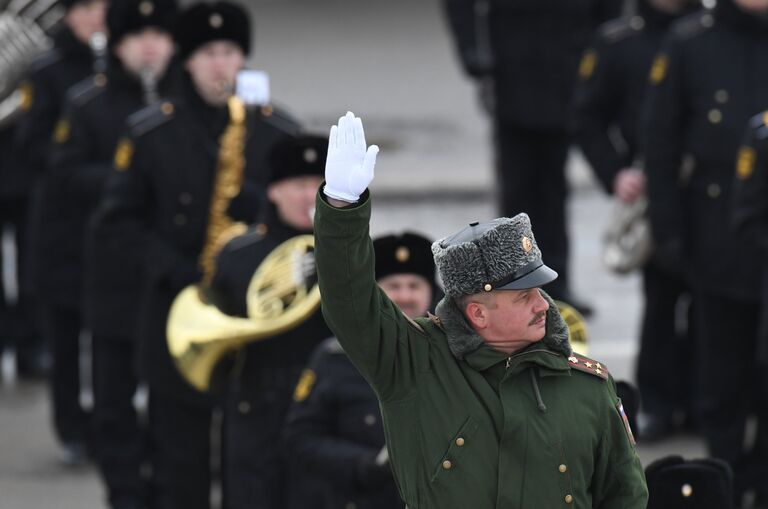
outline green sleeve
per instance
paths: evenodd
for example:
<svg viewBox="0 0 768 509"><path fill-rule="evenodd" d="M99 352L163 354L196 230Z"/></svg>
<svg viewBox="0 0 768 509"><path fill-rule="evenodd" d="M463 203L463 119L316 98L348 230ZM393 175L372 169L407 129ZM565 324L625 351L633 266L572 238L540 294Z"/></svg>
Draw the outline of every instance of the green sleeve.
<svg viewBox="0 0 768 509"><path fill-rule="evenodd" d="M648 501L648 493L643 468L635 449L635 444L627 425L621 415L618 407L619 399L616 395L614 380L610 378L605 397L605 423L598 453L592 486L593 494L593 505L595 509L646 509Z"/></svg>
<svg viewBox="0 0 768 509"><path fill-rule="evenodd" d="M410 342L410 337L419 334L399 310L386 296L375 282L373 245L369 236L371 205L368 191L363 195L358 204L345 208L335 208L328 203L323 193L318 191L315 221L315 250L323 313L327 323L356 367L371 385L382 401L402 399L412 394L417 370L416 359L425 357L412 349L426 349L426 340Z"/></svg>

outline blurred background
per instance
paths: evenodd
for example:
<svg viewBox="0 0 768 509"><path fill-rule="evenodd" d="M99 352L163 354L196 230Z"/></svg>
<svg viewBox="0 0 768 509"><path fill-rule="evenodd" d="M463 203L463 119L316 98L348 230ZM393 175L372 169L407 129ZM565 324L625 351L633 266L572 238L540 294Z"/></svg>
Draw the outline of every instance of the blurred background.
<svg viewBox="0 0 768 509"><path fill-rule="evenodd" d="M356 0L248 0L255 24L254 47L249 66L269 73L273 101L287 109L312 132L323 134L349 109L364 120L368 142L381 146L374 185L372 234L412 229L436 239L472 221L495 217L497 199L494 187L491 124L480 103L476 86L461 70L441 3L437 0ZM606 363L615 378L633 380L640 315L641 292L639 275L616 276L603 269L601 259L602 237L615 211L615 204L598 186L580 153L570 153L567 173L571 199L568 204L568 225L572 236L572 286L594 306L595 314L587 322L591 342L589 355ZM103 507L103 489L93 468L65 469L57 464L45 383L17 380L12 365L11 353L5 352L0 390L0 509L79 508ZM638 446L643 463L672 452L690 456L705 455L699 439L678 436L662 443ZM4 277L12 280L14 267L6 262ZM6 241L4 249L14 248Z"/></svg>

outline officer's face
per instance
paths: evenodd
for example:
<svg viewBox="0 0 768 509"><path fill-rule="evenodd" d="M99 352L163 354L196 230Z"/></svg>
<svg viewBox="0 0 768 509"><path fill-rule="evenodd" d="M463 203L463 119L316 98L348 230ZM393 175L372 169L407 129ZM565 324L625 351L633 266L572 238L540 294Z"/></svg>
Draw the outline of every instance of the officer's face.
<svg viewBox="0 0 768 509"><path fill-rule="evenodd" d="M734 3L741 8L741 9L750 13L759 14L764 14L768 13L768 0L734 0Z"/></svg>
<svg viewBox="0 0 768 509"><path fill-rule="evenodd" d="M144 69L149 69L156 79L163 76L174 50L173 39L168 32L153 27L149 27L141 31L128 34L122 38L115 47L114 52L127 70L135 75L139 75Z"/></svg>
<svg viewBox="0 0 768 509"><path fill-rule="evenodd" d="M496 349L510 354L534 342L541 340L545 336L546 315L549 305L542 295L538 288L524 290L500 290L478 295L477 302L470 303L466 308L465 313L479 335L491 346Z"/></svg>
<svg viewBox="0 0 768 509"><path fill-rule="evenodd" d="M401 310L407 316L413 318L425 315L430 307L432 296L432 289L430 284L424 277L413 274L393 274L379 279L378 283L389 299L393 301Z"/></svg>
<svg viewBox="0 0 768 509"><path fill-rule="evenodd" d="M106 18L107 4L106 0L90 0L76 3L68 10L64 20L65 24L70 28L77 39L84 44L88 44L93 34L98 33L106 33Z"/></svg>
<svg viewBox="0 0 768 509"><path fill-rule="evenodd" d="M315 200L318 189L322 181L322 176L301 176L281 180L271 184L267 187L268 198L275 206L279 217L282 222L298 230L308 231L313 229L313 219L315 207Z"/></svg>
<svg viewBox="0 0 768 509"><path fill-rule="evenodd" d="M197 91L208 104L218 106L223 106L234 91L237 74L242 68L245 62L245 56L239 45L229 41L213 41L201 46L192 53L187 60L185 66L191 77Z"/></svg>

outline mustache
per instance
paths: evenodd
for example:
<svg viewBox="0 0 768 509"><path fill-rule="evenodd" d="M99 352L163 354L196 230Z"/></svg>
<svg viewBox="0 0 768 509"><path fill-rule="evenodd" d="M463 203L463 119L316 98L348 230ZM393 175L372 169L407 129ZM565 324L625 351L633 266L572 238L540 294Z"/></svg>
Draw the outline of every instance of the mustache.
<svg viewBox="0 0 768 509"><path fill-rule="evenodd" d="M538 313L537 313L535 317L530 321L528 325L533 325L543 317L546 316L547 311L543 311Z"/></svg>

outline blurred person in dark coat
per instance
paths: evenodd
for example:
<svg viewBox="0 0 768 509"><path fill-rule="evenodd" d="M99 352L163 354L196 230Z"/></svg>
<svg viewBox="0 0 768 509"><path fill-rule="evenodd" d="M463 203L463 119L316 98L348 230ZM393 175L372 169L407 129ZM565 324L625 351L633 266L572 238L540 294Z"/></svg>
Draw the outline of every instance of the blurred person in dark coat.
<svg viewBox="0 0 768 509"><path fill-rule="evenodd" d="M746 123L755 113L768 108L768 2L764 0L719 0L714 10L697 13L674 24L652 67L644 133L649 197L649 213L659 267L688 278L693 292L699 415L699 423L711 455L729 462L735 473L735 503L740 506L743 493L756 491L757 506L768 504L768 373L757 357L761 260L755 246L737 240L730 221L734 166ZM746 425L753 418L758 419L755 441L745 445ZM716 376L724 367L737 366L727 377Z"/></svg>
<svg viewBox="0 0 768 509"><path fill-rule="evenodd" d="M79 244L80 239L58 234L61 223L47 214L52 183L48 165L55 139L69 135L64 124L54 131L60 117L68 90L94 72L95 57L88 44L95 33L105 34L107 1L103 0L67 0L62 2L67 9L61 29L53 38L54 47L34 61L23 85L29 96L26 110L19 120L15 142L24 171L36 180L29 209L27 248L29 252L22 280L32 295L42 337L54 356L51 377L53 419L56 433L63 446L61 460L67 464L79 464L85 459L89 439L90 417L80 404L79 345L82 326L78 289L80 282L68 256L48 257L44 255Z"/></svg>
<svg viewBox="0 0 768 509"><path fill-rule="evenodd" d="M69 237L69 242L45 254L49 264L56 257L65 257L71 261L66 271L78 278L76 295L83 304L81 316L92 336L94 401L93 422L93 447L107 488L110 505L117 508L141 507L144 495L140 474L145 439L139 429L133 398L137 386L134 362L134 328L137 317L141 276L136 258L118 249L110 249L109 239L97 243L87 232L87 225L101 196L107 178L113 171L113 160L120 136L124 134L125 122L132 113L168 94L177 76L168 70L174 50L173 32L177 15L176 0L111 0L107 16L110 37L108 69L71 88L60 123L66 126L67 136L58 138L51 156L50 181L47 206L49 225L55 225L58 231L43 230L48 237Z"/></svg>
<svg viewBox="0 0 768 509"><path fill-rule="evenodd" d="M460 59L465 72L480 83L495 129L496 169L499 186L500 216L511 217L524 210L537 226L538 240L548 257L546 262L561 276L549 289L552 298L569 303L587 316L592 308L573 297L569 275L569 243L566 228L566 208L567 186L565 176L565 165L571 140L568 131L569 113L580 59L596 28L603 22L616 17L621 13L622 1L616 0L445 0L450 26L454 34Z"/></svg>
<svg viewBox="0 0 768 509"><path fill-rule="evenodd" d="M315 350L296 388L284 432L286 451L296 468L293 479L298 491L307 480L316 486L316 509L344 509L353 505L359 509L391 509L403 507L389 464L378 400L374 391L350 361L336 338L329 338ZM431 241L415 233L407 232L399 235L387 235L374 240L376 280L389 297L408 317L426 316L438 292L435 280L435 268L431 250Z"/></svg>
<svg viewBox="0 0 768 509"><path fill-rule="evenodd" d="M318 299L315 308L287 323L278 334L244 346L235 357L235 368L230 377L224 407L225 448L224 455L224 476L225 498L231 509L284 509L292 505L287 500L301 500L297 507L315 507L320 501L288 483L288 465L280 437L297 381L313 350L331 334L321 315ZM298 279L296 270L273 270L270 281L256 291L248 290L253 275L269 257L285 244L312 234L316 190L322 180L328 139L316 136L303 135L274 144L271 154L266 188L268 200L261 220L246 233L229 241L218 256L216 272L211 285L209 299L228 315L242 317L250 316L246 304L254 294L266 294L275 300L288 306L284 314L269 317L275 321L287 320L292 306L311 301L294 297L293 288L313 288L317 280L312 252L300 254L295 251L289 256L303 268L307 263L311 270L302 271ZM283 291L288 297L282 301Z"/></svg>
<svg viewBox="0 0 768 509"><path fill-rule="evenodd" d="M215 243L208 231L217 206L224 205L223 214L235 221L254 223L259 215L267 172L267 156L273 144L296 131L298 125L277 110L267 107L243 112L231 107L235 82L250 50L251 25L245 9L231 2L195 3L181 14L176 35L184 71L180 93L171 100L160 101L131 116L126 136L119 141L115 156L115 169L110 176L93 222L99 241L109 241L131 253L138 253L142 276L139 314L136 329L139 377L149 385L148 425L151 444L152 474L150 504L153 508L207 509L210 505L212 473L211 466L212 411L219 402L217 395L198 392L181 377L169 353L166 330L170 307L181 290L202 280L205 265L201 260L202 252ZM233 150L242 164L242 180L234 190L234 195L223 201L218 177ZM242 131L241 150L223 141Z"/></svg>
<svg viewBox="0 0 768 509"><path fill-rule="evenodd" d="M573 120L574 136L605 191L624 204L635 204L645 196L645 176L642 169L642 154L640 138L640 115L647 88L647 76L667 29L675 20L696 8L697 3L690 0L638 0L636 12L605 24L600 27L593 43L584 53L579 71L579 81L576 91ZM663 271L652 258L643 266L644 310L640 334L640 352L637 362L637 376L643 408L640 432L641 440L653 441L668 436L678 424L677 414L684 412L692 419L693 375L694 360L690 354L692 337L690 327L680 327L680 322L688 324L687 308L680 303L690 301L690 292L683 277Z"/></svg>

